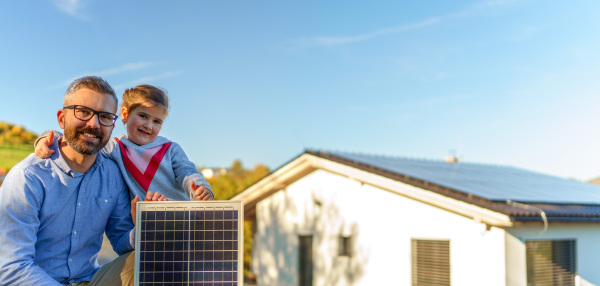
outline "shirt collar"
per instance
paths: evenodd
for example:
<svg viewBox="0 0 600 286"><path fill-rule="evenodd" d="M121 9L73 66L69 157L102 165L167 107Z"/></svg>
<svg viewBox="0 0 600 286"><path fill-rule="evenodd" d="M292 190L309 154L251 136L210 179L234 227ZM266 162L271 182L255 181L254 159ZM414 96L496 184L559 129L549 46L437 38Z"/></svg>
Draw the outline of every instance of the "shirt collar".
<svg viewBox="0 0 600 286"><path fill-rule="evenodd" d="M50 148L50 149L56 151L49 158L65 173L72 177L82 176L84 174L73 171L64 159L59 149L59 143L61 140L60 138L54 141ZM102 163L103 157L101 154L97 154L94 164L90 167L89 171L94 169Z"/></svg>

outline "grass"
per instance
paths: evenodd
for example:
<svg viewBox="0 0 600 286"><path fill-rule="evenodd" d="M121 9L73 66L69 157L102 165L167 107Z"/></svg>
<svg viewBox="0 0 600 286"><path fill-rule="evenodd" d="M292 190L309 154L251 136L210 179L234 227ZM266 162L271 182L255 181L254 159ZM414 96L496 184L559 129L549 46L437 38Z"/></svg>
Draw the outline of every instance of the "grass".
<svg viewBox="0 0 600 286"><path fill-rule="evenodd" d="M9 144L5 143L0 145L0 168L1 168L7 171L11 169L12 167L25 158L30 154L33 153L34 149L32 144Z"/></svg>

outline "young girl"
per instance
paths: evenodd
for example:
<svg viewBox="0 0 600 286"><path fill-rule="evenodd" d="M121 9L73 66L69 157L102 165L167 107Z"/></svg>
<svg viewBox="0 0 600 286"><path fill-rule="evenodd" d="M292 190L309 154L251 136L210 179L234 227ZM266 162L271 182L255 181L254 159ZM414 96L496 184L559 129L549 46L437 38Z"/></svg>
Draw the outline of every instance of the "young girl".
<svg viewBox="0 0 600 286"><path fill-rule="evenodd" d="M149 85L140 85L124 91L121 109L121 118L126 127L127 135L122 135L118 138L112 138L101 152L118 164L125 180L131 192L131 197L145 198L149 190L159 191L170 200L213 200L214 196L209 184L193 163L189 161L183 150L178 144L158 135L168 111L168 98L165 90ZM50 132L46 131L40 137L48 136L36 142L35 151L36 155L41 158L46 158L54 152L48 148L53 142L55 137L63 136L58 131ZM72 112L86 112L85 107L77 107L85 110L76 110Z"/></svg>

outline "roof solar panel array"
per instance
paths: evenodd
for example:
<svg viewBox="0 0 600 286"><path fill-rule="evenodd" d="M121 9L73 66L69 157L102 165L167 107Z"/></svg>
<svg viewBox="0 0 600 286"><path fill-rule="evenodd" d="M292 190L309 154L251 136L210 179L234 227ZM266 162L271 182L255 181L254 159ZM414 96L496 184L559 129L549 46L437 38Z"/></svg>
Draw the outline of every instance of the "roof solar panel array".
<svg viewBox="0 0 600 286"><path fill-rule="evenodd" d="M504 201L509 200L514 201L536 203L562 203L585 204L600 204L600 186L538 173L513 167L467 163L447 163L443 161L423 160L394 157L388 157L342 152L325 152L327 153L348 160L367 165L394 173L430 182L438 185L493 201Z"/></svg>

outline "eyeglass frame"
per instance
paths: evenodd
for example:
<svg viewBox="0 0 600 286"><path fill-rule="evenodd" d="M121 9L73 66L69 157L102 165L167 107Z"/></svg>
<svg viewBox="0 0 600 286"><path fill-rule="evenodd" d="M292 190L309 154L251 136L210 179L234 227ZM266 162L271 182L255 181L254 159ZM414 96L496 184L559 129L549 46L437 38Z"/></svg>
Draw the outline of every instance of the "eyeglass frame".
<svg viewBox="0 0 600 286"><path fill-rule="evenodd" d="M94 116L95 115L97 115L98 121L99 124L103 126L110 127L114 125L119 116L115 114L109 112L101 111L97 111L93 109L86 106L80 105L70 105L68 106L64 106L63 109L73 109L74 111L74 117L82 121L87 121L91 120ZM76 114L76 110L78 107L82 107L91 110L92 114L88 119L83 119L79 118ZM111 125L107 125L101 122L100 117L101 114L109 114L114 117L113 118Z"/></svg>

